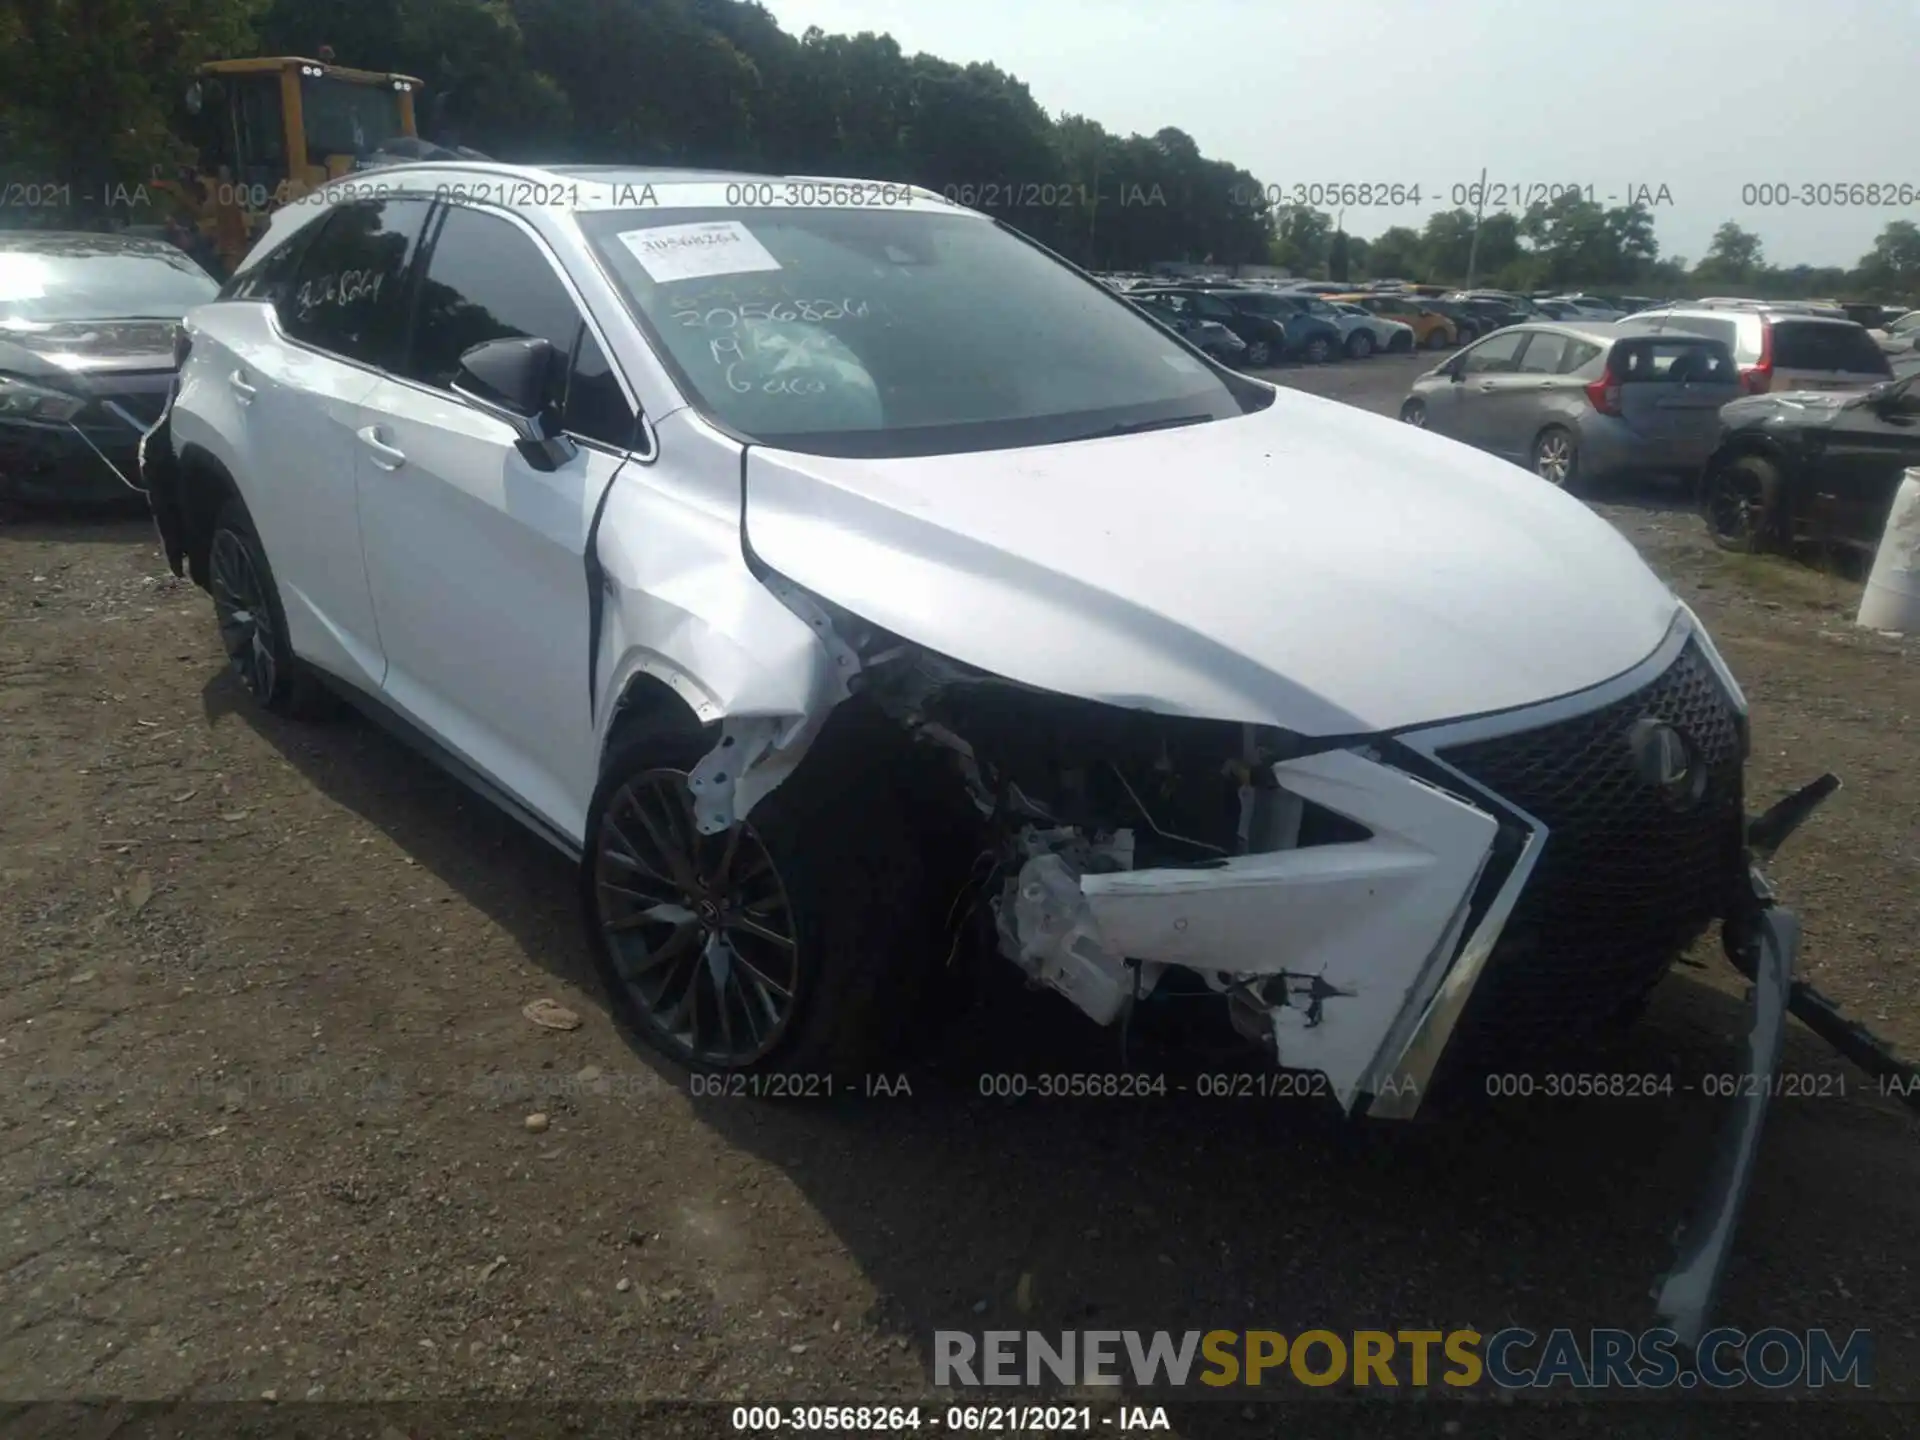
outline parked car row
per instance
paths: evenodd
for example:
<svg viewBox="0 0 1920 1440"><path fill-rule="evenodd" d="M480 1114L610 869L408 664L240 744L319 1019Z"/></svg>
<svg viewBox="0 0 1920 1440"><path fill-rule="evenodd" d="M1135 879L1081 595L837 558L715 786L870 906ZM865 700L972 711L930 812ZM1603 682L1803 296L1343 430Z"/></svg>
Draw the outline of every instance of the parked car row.
<svg viewBox="0 0 1920 1440"><path fill-rule="evenodd" d="M1202 278L1178 280L1132 275L1107 275L1101 279L1139 307L1226 363L1258 369L1290 360L1318 364L1340 359L1361 360L1377 353L1404 354L1419 348L1449 348L1476 333L1472 327L1421 300L1344 285ZM1240 342L1235 346L1218 335L1223 329Z"/></svg>
<svg viewBox="0 0 1920 1440"><path fill-rule="evenodd" d="M1594 486L1633 473L1681 478L1690 485L1716 543L1737 552L1782 548L1807 540L1871 551L1877 544L1903 471L1920 460L1920 366L1897 375L1886 353L1860 324L1812 305L1782 305L1720 297L1709 302L1659 306L1611 322L1561 318L1508 325L1416 379L1399 412L1403 421L1503 455L1559 487Z"/></svg>

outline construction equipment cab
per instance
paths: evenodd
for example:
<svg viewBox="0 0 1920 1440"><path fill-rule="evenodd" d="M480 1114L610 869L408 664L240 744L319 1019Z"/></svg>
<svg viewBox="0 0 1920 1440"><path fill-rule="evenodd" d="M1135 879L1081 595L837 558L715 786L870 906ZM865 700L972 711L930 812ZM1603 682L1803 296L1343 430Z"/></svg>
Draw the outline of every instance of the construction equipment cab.
<svg viewBox="0 0 1920 1440"><path fill-rule="evenodd" d="M390 142L416 137L415 97L422 83L412 76L347 68L300 57L261 57L211 62L200 67L186 93L184 133L196 154L175 187L198 227L212 238L226 267L232 268L264 226L267 212L355 169Z"/></svg>

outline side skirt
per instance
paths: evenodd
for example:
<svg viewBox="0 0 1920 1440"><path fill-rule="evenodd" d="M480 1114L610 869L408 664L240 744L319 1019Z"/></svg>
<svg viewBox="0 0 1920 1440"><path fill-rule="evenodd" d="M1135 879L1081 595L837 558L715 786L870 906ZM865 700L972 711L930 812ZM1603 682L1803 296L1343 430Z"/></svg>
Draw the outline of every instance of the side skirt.
<svg viewBox="0 0 1920 1440"><path fill-rule="evenodd" d="M537 836L576 864L583 859L583 847L551 824L521 800L505 790L383 700L316 667L308 667L316 679L378 727Z"/></svg>

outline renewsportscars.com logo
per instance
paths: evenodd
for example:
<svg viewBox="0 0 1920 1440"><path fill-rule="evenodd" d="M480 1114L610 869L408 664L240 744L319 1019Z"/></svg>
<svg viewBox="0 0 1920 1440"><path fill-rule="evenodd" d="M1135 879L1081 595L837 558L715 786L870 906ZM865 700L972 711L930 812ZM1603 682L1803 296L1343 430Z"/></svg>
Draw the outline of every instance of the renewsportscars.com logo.
<svg viewBox="0 0 1920 1440"><path fill-rule="evenodd" d="M1595 1389L1634 1390L1872 1386L1872 1338L1864 1329L1838 1338L1829 1330L1717 1329L1707 1333L1691 1360L1673 1330L1555 1329L1542 1333L1512 1326L1486 1335L1474 1330L1307 1330L1291 1336L1275 1331L937 1331L934 1335L935 1386L1036 1388L1051 1382L1071 1386L1187 1387L1336 1386L1368 1388L1490 1385L1504 1390Z"/></svg>

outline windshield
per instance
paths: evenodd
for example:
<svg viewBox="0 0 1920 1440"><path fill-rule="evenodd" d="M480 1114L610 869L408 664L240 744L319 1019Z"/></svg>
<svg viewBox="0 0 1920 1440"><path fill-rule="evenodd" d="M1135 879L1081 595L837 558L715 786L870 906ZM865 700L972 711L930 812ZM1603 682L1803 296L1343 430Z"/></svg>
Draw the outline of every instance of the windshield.
<svg viewBox="0 0 1920 1440"><path fill-rule="evenodd" d="M0 250L0 323L24 324L140 317L178 319L187 309L215 298L217 282L183 253L176 258L160 253L133 254L123 253L95 254ZM84 239L75 242L84 251Z"/></svg>
<svg viewBox="0 0 1920 1440"><path fill-rule="evenodd" d="M332 77L306 78L301 81L303 126L310 160L317 164L326 155L347 154L363 158L403 133L400 95L389 86L358 83Z"/></svg>
<svg viewBox="0 0 1920 1440"><path fill-rule="evenodd" d="M873 457L964 452L1059 442L1137 426L1225 418L1270 401L1270 393L1226 377L1123 301L992 222L971 215L909 210L798 208L742 211L721 209L635 210L582 214L579 222L693 404L730 431L753 442L814 453Z"/></svg>

